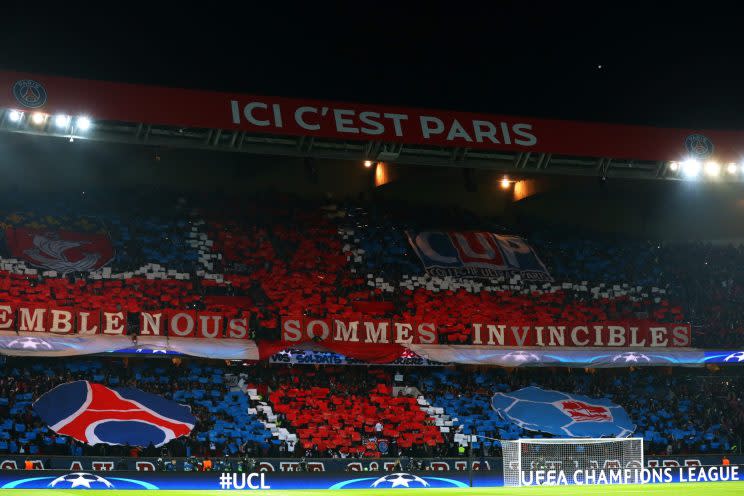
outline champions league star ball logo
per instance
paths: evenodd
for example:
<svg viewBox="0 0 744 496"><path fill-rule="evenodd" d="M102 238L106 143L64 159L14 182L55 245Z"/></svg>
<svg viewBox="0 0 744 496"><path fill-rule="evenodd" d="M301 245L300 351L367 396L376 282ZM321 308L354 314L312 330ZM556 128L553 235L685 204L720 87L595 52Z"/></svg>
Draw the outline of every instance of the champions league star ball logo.
<svg viewBox="0 0 744 496"><path fill-rule="evenodd" d="M84 472L73 472L58 477L52 476L37 476L20 479L14 478L5 478L3 485L0 481L0 490L12 489L19 494L27 494L21 490L54 489L62 490L69 489L104 490L113 489L120 490L135 489L158 490L158 486L145 481L128 478L122 478L109 475L105 478L98 475Z"/></svg>
<svg viewBox="0 0 744 496"><path fill-rule="evenodd" d="M88 473L77 472L61 476L51 482L48 487L52 488L69 489L79 488L92 489L109 489L114 487L112 483L100 476Z"/></svg>
<svg viewBox="0 0 744 496"><path fill-rule="evenodd" d="M47 100L47 93L45 89L41 84L33 80L28 79L24 80L18 80L13 84L12 91L14 96L19 103L25 107L35 109L43 106Z"/></svg>
<svg viewBox="0 0 744 496"><path fill-rule="evenodd" d="M421 477L407 473L392 473L379 478L373 477L368 477L356 478L342 481L332 485L329 489L333 490L342 489L364 489L375 488L379 489L408 488L442 488L457 487L468 488L467 484L457 480L448 478L427 476Z"/></svg>
<svg viewBox="0 0 744 496"><path fill-rule="evenodd" d="M507 361L518 363L536 362L540 361L540 357L538 355L524 351L515 351L507 353L502 358Z"/></svg>
<svg viewBox="0 0 744 496"><path fill-rule="evenodd" d="M416 487L429 487L429 483L416 475L404 473L394 473L382 477L377 480L370 486L374 488L380 487L381 488L390 488L403 487L407 488Z"/></svg>
<svg viewBox="0 0 744 496"><path fill-rule="evenodd" d="M34 350L52 350L53 348L51 344L47 342L42 339L34 337L21 337L8 342L7 347L11 349Z"/></svg>
<svg viewBox="0 0 744 496"><path fill-rule="evenodd" d="M706 158L712 155L714 150L714 146L710 139L703 135L699 134L691 134L686 137L685 142L685 147L687 151L693 158L702 159Z"/></svg>
<svg viewBox="0 0 744 496"><path fill-rule="evenodd" d="M614 362L623 361L628 363L650 362L650 358L643 354L631 352L625 352L616 356L611 360Z"/></svg>
<svg viewBox="0 0 744 496"><path fill-rule="evenodd" d="M740 352L733 353L727 356L724 360L724 362L732 362L734 361L739 362L743 362L744 360L744 351L740 351Z"/></svg>
<svg viewBox="0 0 744 496"><path fill-rule="evenodd" d="M523 429L565 437L602 437L607 436L624 437L633 432L635 427L622 407L604 398L591 398L586 396L544 389L532 386L512 392L496 392L491 399L491 406L502 419Z"/></svg>

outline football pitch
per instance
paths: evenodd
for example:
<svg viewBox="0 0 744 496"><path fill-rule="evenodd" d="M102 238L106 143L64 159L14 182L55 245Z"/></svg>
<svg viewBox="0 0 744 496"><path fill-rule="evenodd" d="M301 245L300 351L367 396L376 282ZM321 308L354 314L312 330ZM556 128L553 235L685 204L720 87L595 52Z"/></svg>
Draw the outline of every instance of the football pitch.
<svg viewBox="0 0 744 496"><path fill-rule="evenodd" d="M638 485L605 485L542 487L506 488L501 487L489 488L403 489L355 489L323 490L250 490L241 491L235 490L222 491L212 490L158 490L158 496L208 496L216 493L267 496L373 496L394 494L400 491L409 496L445 496L449 495L466 496L528 496L611 495L634 495L643 494L647 495L690 496L725 496L744 495L744 482L717 482L713 483L681 483ZM41 496L80 495L91 496L144 496L151 495L152 491L142 490L95 490L41 489L35 490L21 489L0 490L0 496L18 496L22 495Z"/></svg>

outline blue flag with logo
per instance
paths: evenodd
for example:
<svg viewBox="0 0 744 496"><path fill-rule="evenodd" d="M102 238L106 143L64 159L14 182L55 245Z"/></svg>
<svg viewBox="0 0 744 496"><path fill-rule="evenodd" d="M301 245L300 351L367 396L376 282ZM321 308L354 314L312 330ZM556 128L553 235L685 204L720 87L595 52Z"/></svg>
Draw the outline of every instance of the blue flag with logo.
<svg viewBox="0 0 744 496"><path fill-rule="evenodd" d="M622 407L605 398L591 398L586 396L542 389L537 387L528 387L509 393L495 393L491 401L492 407L504 420L509 421L526 430L546 433L563 437L626 437L634 432L635 427L627 413Z"/></svg>
<svg viewBox="0 0 744 496"><path fill-rule="evenodd" d="M149 445L160 446L178 437L189 435L194 427L196 420L189 406L180 404L157 395L130 388L116 389L87 381L75 381L60 385L40 397L33 405L33 409L53 431L91 445L102 444L140 446L145 447Z"/></svg>

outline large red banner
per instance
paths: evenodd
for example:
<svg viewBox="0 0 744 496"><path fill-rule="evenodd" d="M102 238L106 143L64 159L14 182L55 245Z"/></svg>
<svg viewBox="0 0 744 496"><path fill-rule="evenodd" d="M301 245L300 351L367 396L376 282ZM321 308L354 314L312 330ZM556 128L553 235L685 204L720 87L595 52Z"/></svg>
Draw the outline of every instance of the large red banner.
<svg viewBox="0 0 744 496"><path fill-rule="evenodd" d="M0 107L30 111L39 110L50 113L85 114L95 119L202 128L237 130L282 135L307 136L348 140L371 140L433 146L482 148L551 153L561 155L603 157L645 160L682 160L691 155L697 158L713 158L723 161L739 161L744 154L744 132L661 128L642 126L618 125L397 107L192 90L84 80L14 72L0 72Z"/></svg>
<svg viewBox="0 0 744 496"><path fill-rule="evenodd" d="M128 313L120 310L108 310L92 311L69 308L59 308L43 306L23 305L16 306L8 303L0 302L0 331L13 331L47 333L66 335L102 335L117 336L130 334ZM169 310L144 311L139 313L136 334L143 336L156 336L249 339L249 333L247 312L238 317L218 312L167 309Z"/></svg>
<svg viewBox="0 0 744 496"><path fill-rule="evenodd" d="M484 323L472 323L470 344L503 347L541 346L546 347L691 347L691 327L685 324L663 324L625 321L596 323L547 323L543 325L520 325ZM362 352L371 345L388 349L384 354L401 349L399 345L435 345L440 341L436 323L420 321L359 320L325 319L289 316L282 319L280 348L315 342L331 350L354 356ZM36 332L69 335L129 335L129 313L115 309L95 311L34 305L13 305L0 301L0 331ZM136 333L141 336L156 336L248 339L250 333L248 324L249 316L245 311L238 316L216 312L169 309L139 312Z"/></svg>

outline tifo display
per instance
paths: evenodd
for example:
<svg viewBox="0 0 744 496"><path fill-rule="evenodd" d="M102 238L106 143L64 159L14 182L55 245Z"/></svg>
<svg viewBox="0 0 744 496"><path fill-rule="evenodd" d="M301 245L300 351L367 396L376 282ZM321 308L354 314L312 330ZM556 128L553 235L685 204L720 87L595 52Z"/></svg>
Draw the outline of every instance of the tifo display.
<svg viewBox="0 0 744 496"><path fill-rule="evenodd" d="M160 195L157 208L129 190L122 209L115 193L72 201L63 194L0 198L0 489L199 489L317 489L321 490L423 488L446 490L469 487L671 483L739 480L744 412L740 395L744 342L739 310L744 290L744 254L730 246L625 242L529 224L497 230L487 219L471 218L439 228L429 225L432 211L409 209L401 217L356 201L332 203L289 197L241 199L241 210L226 195Z"/></svg>
<svg viewBox="0 0 744 496"><path fill-rule="evenodd" d="M735 280L714 291L691 292L680 270L687 259L709 259L706 277L727 272L738 256L724 247L647 245L647 251L627 245L567 237L567 233L529 233L530 253L539 253L554 281L538 282L507 271L492 279L429 275L403 231L414 222L403 218L397 226L381 219L378 227L355 205L336 205L329 209L298 200L273 202L271 206L255 204L252 217L239 220L215 217L213 203L194 202L186 215L185 204L172 197L173 210L154 214L141 202L135 214L106 207L106 201L87 197L84 203L56 203L53 197L34 202L27 210L4 212L6 241L0 264L0 328L35 333L114 336L125 335L248 339L268 343L312 341L333 350L334 343L373 344L353 351L388 346L386 356L418 344L467 344L512 347L723 347L739 344L728 330L730 296L737 297ZM468 243L471 252L501 250L502 244L490 245L462 230L458 243ZM711 298L727 299L722 312L706 315ZM75 264L87 258L99 260L101 266L80 271ZM523 265L527 263L505 251L497 256ZM273 219L270 227L258 218L268 214ZM171 224L164 224L158 215L169 215ZM28 246L15 240L31 236ZM364 217L365 227L355 227Z"/></svg>
<svg viewBox="0 0 744 496"><path fill-rule="evenodd" d="M306 464L325 457L367 462L407 463L405 457L464 457L471 451L476 460L500 455L503 441L538 436L576 437L631 434L643 438L647 460L658 460L671 455L691 453L718 454L735 450L744 407L735 393L742 380L689 369L668 376L649 369L612 369L595 373L569 371L529 370L519 373L497 370L473 373L465 369L326 366L233 365L178 359L179 364L150 359L35 359L9 358L4 366L6 374L0 381L0 454L28 456L46 466L45 458L58 455L72 456L65 468L83 457L130 456L173 458L207 457L213 460L253 458L257 463L269 457L304 459ZM121 462L114 458L112 468Z"/></svg>

